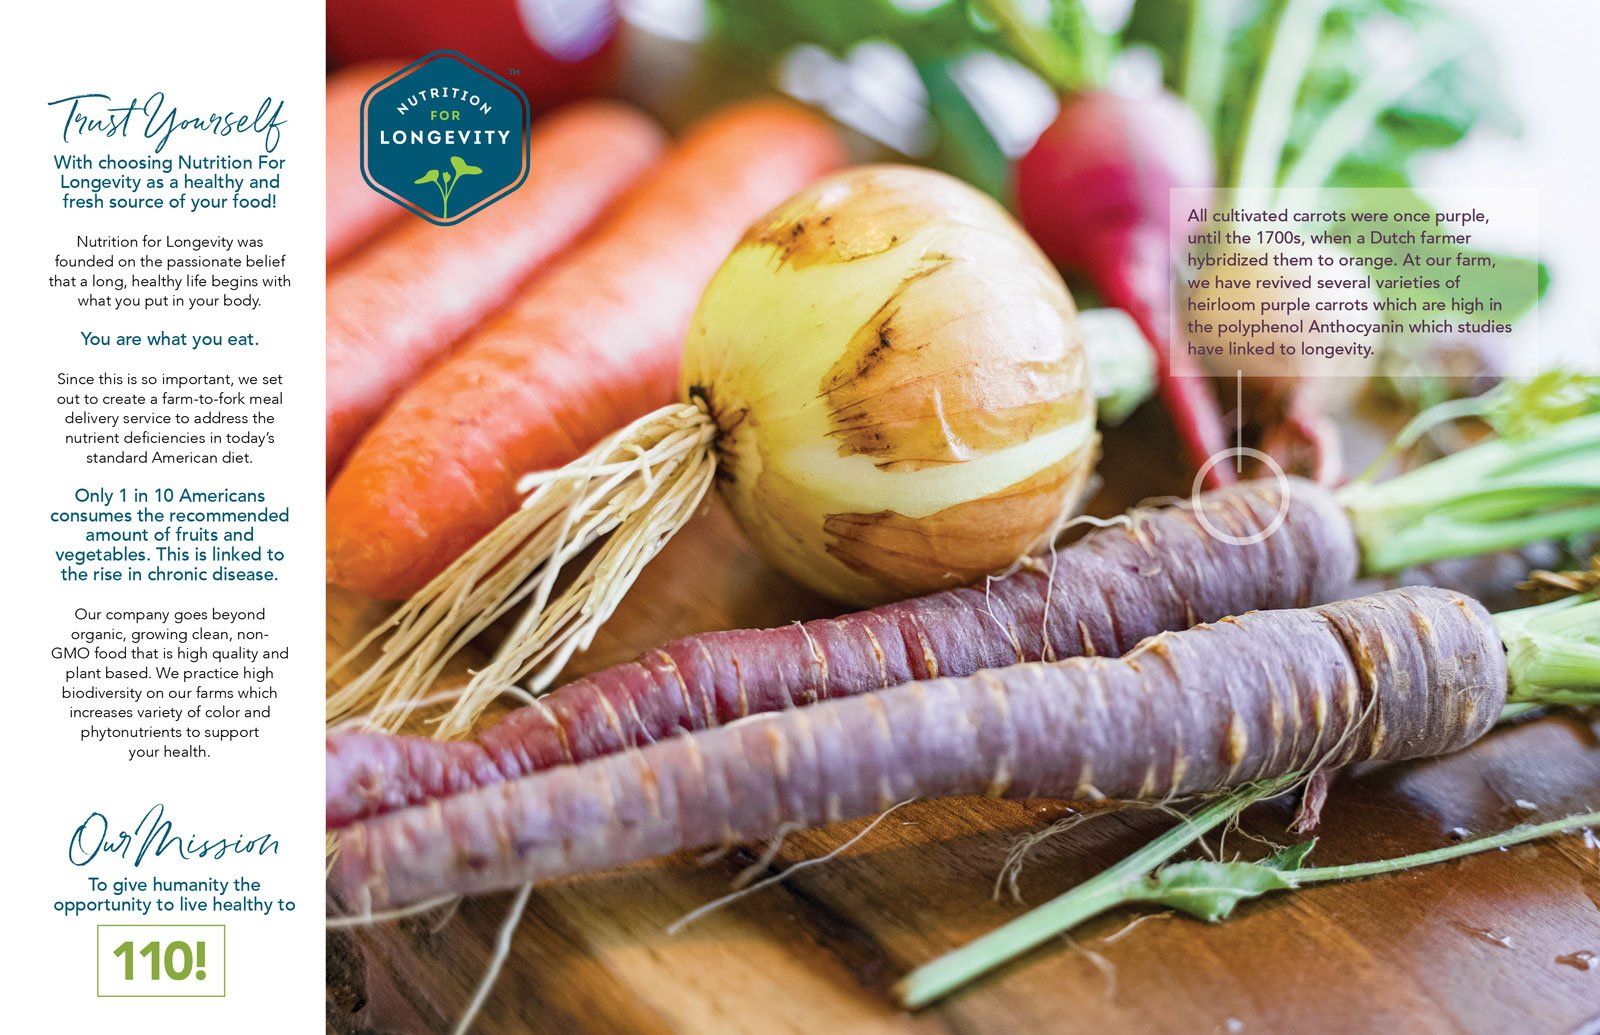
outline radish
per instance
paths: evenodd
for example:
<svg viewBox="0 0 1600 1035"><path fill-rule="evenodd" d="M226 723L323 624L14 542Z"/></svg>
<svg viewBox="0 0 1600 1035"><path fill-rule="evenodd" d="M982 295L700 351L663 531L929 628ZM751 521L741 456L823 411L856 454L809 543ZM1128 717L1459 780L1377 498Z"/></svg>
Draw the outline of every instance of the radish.
<svg viewBox="0 0 1600 1035"><path fill-rule="evenodd" d="M1093 90L1067 98L1058 117L1014 168L1016 203L1024 226L1054 262L1086 277L1105 301L1128 312L1137 322L1155 354L1162 393L1189 461L1197 469L1227 445L1221 414L1200 369L1185 355L1170 350L1170 303L1173 237L1169 227L1169 189L1211 187L1214 173L1211 145L1198 119L1181 101L1166 92L1136 99ZM1213 464L1208 471L1209 485L1227 484L1233 477L1227 464Z"/></svg>
<svg viewBox="0 0 1600 1035"><path fill-rule="evenodd" d="M484 892L598 870L693 847L761 837L877 812L910 798L980 794L1009 797L1172 800L1260 780L1357 762L1427 757L1459 749L1479 738L1497 719L1508 694L1507 656L1492 618L1475 601L1450 591L1418 587L1310 609L1260 612L1150 639L1127 657L1016 665L963 678L913 683L852 698L762 716L574 766L566 766L358 824L345 831L333 880L357 913L404 907L450 894Z"/></svg>
<svg viewBox="0 0 1600 1035"><path fill-rule="evenodd" d="M1600 380L1550 377L1519 395L1505 388L1476 401L1471 412L1505 423L1526 423L1522 437L1496 439L1380 483L1359 480L1335 494L1305 481L1246 483L1202 495L1189 507L1143 510L1004 578L836 618L766 630L741 630L693 635L562 687L466 742L339 732L327 741L327 818L329 826L554 767L653 743L677 733L720 725L749 715L869 692L916 679L968 675L985 668L1082 655L1119 655L1147 636L1254 609L1301 607L1339 597L1358 574L1397 572L1430 560L1473 555L1600 528L1600 413ZM1401 438L1410 442L1438 419L1424 414ZM1565 419L1540 425L1533 418L1541 406Z"/></svg>
<svg viewBox="0 0 1600 1035"><path fill-rule="evenodd" d="M1381 340L1376 294L1369 275L1335 247L1305 243L1296 246L1224 245L1203 252L1206 274L1192 275L1187 265L1180 279L1180 305L1197 318L1187 329L1187 342L1201 349L1203 370L1227 381L1239 376L1241 400L1263 431L1260 447L1283 468L1331 485L1342 476L1340 437L1327 414L1349 406L1376 367ZM1287 254L1299 262L1339 268L1338 278L1299 276L1272 262ZM1298 348L1293 356L1258 351L1292 341Z"/></svg>
<svg viewBox="0 0 1600 1035"><path fill-rule="evenodd" d="M561 102L597 93L611 81L616 67L618 18L614 0L480 0L467 4L440 6L421 0L329 0L326 11L327 47L330 58L339 64L384 58L411 61L440 48L456 50L502 76L510 77L526 94L536 110L545 110Z"/></svg>

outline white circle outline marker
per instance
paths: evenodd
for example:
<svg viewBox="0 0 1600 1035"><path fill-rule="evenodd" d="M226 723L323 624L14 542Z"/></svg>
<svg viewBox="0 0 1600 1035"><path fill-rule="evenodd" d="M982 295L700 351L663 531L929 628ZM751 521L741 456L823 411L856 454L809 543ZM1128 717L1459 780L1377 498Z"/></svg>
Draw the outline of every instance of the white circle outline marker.
<svg viewBox="0 0 1600 1035"><path fill-rule="evenodd" d="M1219 451L1208 458L1197 473L1192 487L1190 500L1194 514L1207 533L1217 540L1236 546L1248 546L1261 542L1275 533L1285 520L1291 501L1291 487L1283 470L1273 457L1256 449L1239 446ZM1236 457L1252 459L1265 465L1278 483L1279 501L1277 512L1265 529L1244 537L1236 536L1213 525L1199 499L1205 478L1216 464Z"/></svg>

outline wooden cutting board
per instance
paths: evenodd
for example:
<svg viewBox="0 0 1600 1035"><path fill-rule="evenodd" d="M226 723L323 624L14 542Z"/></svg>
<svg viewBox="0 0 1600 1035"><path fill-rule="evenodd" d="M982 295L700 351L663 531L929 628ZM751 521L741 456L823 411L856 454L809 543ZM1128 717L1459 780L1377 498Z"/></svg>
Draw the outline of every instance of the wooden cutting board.
<svg viewBox="0 0 1600 1035"><path fill-rule="evenodd" d="M673 937L664 929L684 914L723 895L747 867L764 876L825 855L863 830L865 820L789 836L773 849L747 845L711 858L679 857L537 889L510 936L510 956L473 1029L484 1033L769 1032L1297 1032L1600 1033L1600 965L1586 972L1556 958L1584 950L1600 953L1600 844L1576 835L1418 871L1250 902L1223 926L1159 913L1133 927L1134 911L1111 914L915 1016L895 1009L888 989L904 972L1015 917L1026 907L993 892L997 873L1012 843L1067 813L1060 803L959 799L902 806L844 852L706 916ZM1596 726L1576 717L1549 717L1495 732L1470 750L1444 760L1388 767L1338 784L1328 803L1313 860L1325 864L1389 857L1443 845L1457 827L1481 835L1523 822L1600 808L1600 743ZM514 897L503 893L409 920L329 934L327 1019L331 1031L423 1033L450 1030L473 995ZM718 505L711 506L656 560L573 674L620 661L668 638L708 629L773 625L830 614L833 607L765 568ZM1026 904L1036 904L1092 875L1171 823L1158 814L1107 814L1035 849L1019 883ZM1182 477L1151 458L1172 455L1164 427L1148 418L1109 437L1096 513L1114 513L1144 497L1183 490ZM387 613L387 607L329 590L329 650L335 654ZM1463 566L1444 578L1501 604L1526 564L1507 560ZM1286 807L1259 806L1224 848L1230 852L1252 834L1288 844Z"/></svg>

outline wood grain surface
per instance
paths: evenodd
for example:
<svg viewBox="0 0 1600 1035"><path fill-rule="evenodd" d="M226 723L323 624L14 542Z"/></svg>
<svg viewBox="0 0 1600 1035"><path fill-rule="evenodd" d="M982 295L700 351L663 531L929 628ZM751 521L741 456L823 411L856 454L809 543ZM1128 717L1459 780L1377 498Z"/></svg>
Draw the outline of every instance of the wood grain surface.
<svg viewBox="0 0 1600 1035"><path fill-rule="evenodd" d="M960 1032L1296 1032L1600 1033L1600 973L1556 961L1579 950L1600 951L1600 843L1576 835L1404 874L1248 902L1223 926L1158 913L1130 928L1134 910L1110 914L919 1015L896 1010L888 989L904 972L1017 916L1024 906L994 894L996 875L1012 843L1068 812L1062 803L962 799L904 805L834 859L805 868L670 935L668 924L722 895L748 867L764 875L820 858L862 831L865 820L789 836L764 856L762 844L738 847L711 858L680 857L536 889L512 935L509 958L473 1029L485 1033ZM1338 783L1325 812L1314 861L1324 864L1381 858L1438 846L1465 830L1476 834L1600 807L1600 744L1594 724L1554 715L1495 732L1470 750L1446 759L1379 769ZM331 1031L425 1033L451 1030L486 967L513 895L467 899L454 908L395 923L329 933L327 1020ZM654 563L574 673L612 664L671 637L708 629L782 624L835 610L764 567L714 503ZM1026 904L1036 904L1096 873L1172 821L1151 811L1107 814L1035 849L1019 883ZM1182 480L1158 458L1174 454L1163 425L1146 416L1108 439L1096 512L1114 513L1143 497L1182 490ZM1506 558L1416 576L1459 585L1502 605L1529 560ZM329 649L334 653L387 614L387 607L329 590ZM1222 849L1259 853L1250 836L1286 843L1287 804L1259 805Z"/></svg>

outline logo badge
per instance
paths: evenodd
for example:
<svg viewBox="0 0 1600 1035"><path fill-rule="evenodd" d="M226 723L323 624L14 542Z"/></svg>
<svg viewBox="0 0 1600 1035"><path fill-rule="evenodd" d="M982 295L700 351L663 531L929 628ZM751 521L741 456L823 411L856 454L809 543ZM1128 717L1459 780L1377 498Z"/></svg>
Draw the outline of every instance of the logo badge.
<svg viewBox="0 0 1600 1035"><path fill-rule="evenodd" d="M519 88L458 52L436 50L377 84L365 96L361 111L362 175L373 189L435 224L457 224L518 188L527 177L530 111L527 99Z"/></svg>

